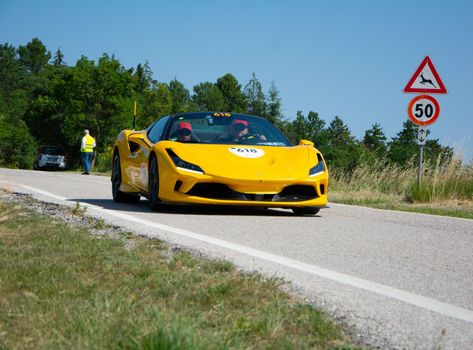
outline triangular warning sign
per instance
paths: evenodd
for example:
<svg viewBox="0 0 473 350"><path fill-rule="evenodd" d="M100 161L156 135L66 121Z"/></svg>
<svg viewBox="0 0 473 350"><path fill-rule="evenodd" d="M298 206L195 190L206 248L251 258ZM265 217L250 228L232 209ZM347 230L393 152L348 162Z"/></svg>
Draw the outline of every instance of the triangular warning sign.
<svg viewBox="0 0 473 350"><path fill-rule="evenodd" d="M416 93L439 94L447 94L447 90L435 68L429 56L426 56L405 87L403 91L407 93Z"/></svg>

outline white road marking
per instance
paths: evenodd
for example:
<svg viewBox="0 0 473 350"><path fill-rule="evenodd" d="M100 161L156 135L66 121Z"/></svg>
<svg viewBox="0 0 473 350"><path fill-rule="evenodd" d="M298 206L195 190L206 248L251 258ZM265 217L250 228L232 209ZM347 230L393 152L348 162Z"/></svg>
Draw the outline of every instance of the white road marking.
<svg viewBox="0 0 473 350"><path fill-rule="evenodd" d="M90 178L89 176L80 174L47 174L54 176L69 179L67 180L81 181L90 182L94 183L105 184L110 182L110 177L103 177L104 181L99 181L96 179Z"/></svg>
<svg viewBox="0 0 473 350"><path fill-rule="evenodd" d="M329 202L328 207L327 205L328 208L333 207L354 207L363 208L369 210L387 213L388 212L398 214L402 213L403 215L424 216L438 218L438 215L425 213L421 213L406 211L387 209L376 208L368 207L368 206L348 204L338 203ZM473 219L469 219L460 217L455 217L449 216L451 217L445 217L443 218L448 218L448 220L459 221L464 221L471 222L472 220Z"/></svg>
<svg viewBox="0 0 473 350"><path fill-rule="evenodd" d="M98 206L81 202L82 205L91 209L125 220L189 238L234 251L263 260L275 263L284 266L338 282L372 292L422 308L431 311L467 322L473 323L473 311L433 299L367 280L305 263L238 244L211 237L190 231L134 217L130 215L99 207ZM0 183L3 183L24 188L30 191L58 200L66 202L71 202L66 198L32 187L1 180Z"/></svg>

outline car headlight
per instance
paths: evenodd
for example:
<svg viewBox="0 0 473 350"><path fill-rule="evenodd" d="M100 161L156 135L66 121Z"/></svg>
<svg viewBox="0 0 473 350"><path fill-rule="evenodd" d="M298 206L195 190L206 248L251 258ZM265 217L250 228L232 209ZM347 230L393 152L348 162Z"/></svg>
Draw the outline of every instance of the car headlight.
<svg viewBox="0 0 473 350"><path fill-rule="evenodd" d="M317 153L318 162L316 165L309 170L309 176L315 176L320 174L324 172L325 168L324 163L322 157L318 154Z"/></svg>
<svg viewBox="0 0 473 350"><path fill-rule="evenodd" d="M188 171L200 174L204 174L204 172L202 168L201 168L197 165L186 161L177 156L174 151L173 151L169 149L166 150L176 167L182 170Z"/></svg>

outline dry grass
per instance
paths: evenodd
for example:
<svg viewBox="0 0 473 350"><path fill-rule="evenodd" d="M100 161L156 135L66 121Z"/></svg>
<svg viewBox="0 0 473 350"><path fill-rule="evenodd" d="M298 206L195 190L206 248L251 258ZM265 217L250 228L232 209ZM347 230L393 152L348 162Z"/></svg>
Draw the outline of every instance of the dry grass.
<svg viewBox="0 0 473 350"><path fill-rule="evenodd" d="M422 186L417 186L417 167L402 167L390 164L384 160L379 161L374 164L362 163L350 174L336 172L332 173L332 184L329 199L334 202L372 206L383 208L405 210L464 217L473 218L473 165L466 166L462 164L459 156L447 162L442 162L439 158L435 164L423 163L423 179Z"/></svg>

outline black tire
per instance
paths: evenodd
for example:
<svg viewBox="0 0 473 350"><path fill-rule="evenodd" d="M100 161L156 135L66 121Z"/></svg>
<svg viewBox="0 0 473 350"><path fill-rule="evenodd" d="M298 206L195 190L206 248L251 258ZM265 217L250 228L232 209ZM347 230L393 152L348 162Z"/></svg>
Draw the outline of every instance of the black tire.
<svg viewBox="0 0 473 350"><path fill-rule="evenodd" d="M148 199L151 210L158 210L161 204L159 197L159 173L157 161L156 156L152 155L149 160L148 181Z"/></svg>
<svg viewBox="0 0 473 350"><path fill-rule="evenodd" d="M293 211L295 215L316 215L320 210L320 208L316 207L295 207L291 209Z"/></svg>
<svg viewBox="0 0 473 350"><path fill-rule="evenodd" d="M112 179L111 177L112 185L112 195L115 202L137 202L141 199L139 194L130 194L124 193L119 190L121 183L122 178L121 177L121 167L119 153L115 152L112 163Z"/></svg>

